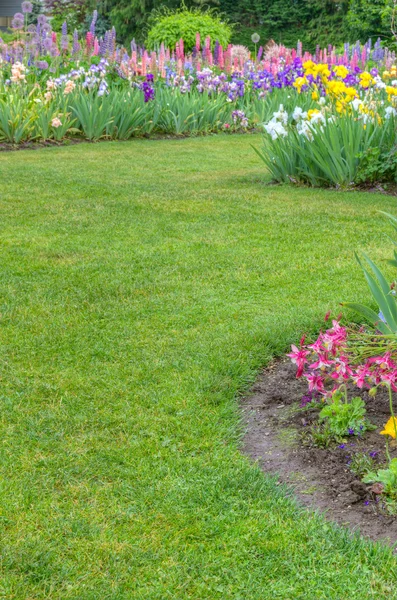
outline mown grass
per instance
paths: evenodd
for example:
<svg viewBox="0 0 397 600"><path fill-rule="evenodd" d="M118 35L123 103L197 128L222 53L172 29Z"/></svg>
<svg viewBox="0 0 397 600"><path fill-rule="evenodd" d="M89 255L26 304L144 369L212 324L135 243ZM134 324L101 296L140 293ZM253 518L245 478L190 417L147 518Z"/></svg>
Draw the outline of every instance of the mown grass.
<svg viewBox="0 0 397 600"><path fill-rule="evenodd" d="M0 155L1 265L0 328L1 350L0 461L1 597L17 599L262 600L395 598L396 562L389 550L354 538L316 516L302 512L273 479L266 477L239 452L241 434L237 394L246 390L260 368L272 355L283 352L304 330L315 331L328 308L337 311L340 300L365 299L367 291L352 251L363 248L379 261L389 256L388 228L376 214L377 209L395 212L395 200L385 196L266 186L262 166L250 145L261 143L258 136L223 136L187 140L133 141L4 154Z"/></svg>

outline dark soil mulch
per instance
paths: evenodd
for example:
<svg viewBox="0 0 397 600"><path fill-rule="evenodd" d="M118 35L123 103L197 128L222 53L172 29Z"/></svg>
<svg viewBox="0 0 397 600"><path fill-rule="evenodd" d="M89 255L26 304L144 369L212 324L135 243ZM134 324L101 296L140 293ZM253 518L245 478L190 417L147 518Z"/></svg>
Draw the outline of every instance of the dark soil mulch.
<svg viewBox="0 0 397 600"><path fill-rule="evenodd" d="M247 427L244 448L245 453L258 462L264 471L279 475L279 480L292 486L298 498L305 506L327 512L328 518L341 524L349 526L374 540L381 540L393 544L397 542L397 518L388 514L378 496L371 491L371 486L363 484L351 471L348 464L354 454L360 452L376 452L376 466L385 464L385 438L378 434L390 416L388 393L381 391L374 397L369 397L368 393L355 388L349 391L349 396L360 396L365 400L369 420L378 427L360 437L348 437L343 449L337 443L326 449L315 447L308 436L310 425L317 420L318 410L300 410L301 397L307 393L307 381L296 379L296 368L288 359L273 362L262 374L252 389L252 393L243 402L243 412ZM397 449L390 449L391 457L397 456Z"/></svg>

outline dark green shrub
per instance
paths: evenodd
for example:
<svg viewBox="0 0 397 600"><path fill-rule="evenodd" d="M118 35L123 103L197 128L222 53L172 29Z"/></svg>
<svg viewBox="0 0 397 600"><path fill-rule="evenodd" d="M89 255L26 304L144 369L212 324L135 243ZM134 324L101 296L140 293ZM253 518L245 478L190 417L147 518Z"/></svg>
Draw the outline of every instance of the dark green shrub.
<svg viewBox="0 0 397 600"><path fill-rule="evenodd" d="M232 32L231 26L222 20L220 16L210 10L205 12L195 9L189 10L184 8L171 12L155 13L151 20L153 24L149 31L147 39L147 46L151 49L157 47L163 42L166 47L175 48L177 42L183 37L185 49L190 52L196 44L196 34L199 33L203 42L206 36L211 36L212 46L217 39L224 48L228 47Z"/></svg>

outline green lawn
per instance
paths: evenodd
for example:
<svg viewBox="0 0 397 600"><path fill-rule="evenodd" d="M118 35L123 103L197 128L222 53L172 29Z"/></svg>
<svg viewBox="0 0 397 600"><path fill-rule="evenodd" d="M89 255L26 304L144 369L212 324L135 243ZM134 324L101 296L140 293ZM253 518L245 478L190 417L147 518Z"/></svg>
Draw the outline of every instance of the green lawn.
<svg viewBox="0 0 397 600"><path fill-rule="evenodd" d="M266 186L262 165L250 145L260 144L260 136L223 136L194 139L107 143L0 154L1 262L0 329L1 350L0 521L1 568L0 599L144 600L291 600L396 598L397 564L388 549L348 537L346 532L300 510L281 488L239 453L241 429L237 399L272 355L283 352L305 330L320 328L324 313L343 300L366 300L367 289L353 255L354 249L365 249L380 262L390 254L388 227L375 212L379 209L396 213L395 198L360 193L339 193L298 188Z"/></svg>

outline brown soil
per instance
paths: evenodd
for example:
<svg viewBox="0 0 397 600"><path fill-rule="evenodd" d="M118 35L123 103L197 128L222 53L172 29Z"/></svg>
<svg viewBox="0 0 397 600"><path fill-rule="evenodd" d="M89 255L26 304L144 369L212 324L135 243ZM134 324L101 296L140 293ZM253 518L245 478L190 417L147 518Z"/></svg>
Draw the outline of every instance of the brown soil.
<svg viewBox="0 0 397 600"><path fill-rule="evenodd" d="M296 379L296 367L288 360L279 360L271 364L262 374L252 389L251 393L243 402L243 413L247 429L244 442L244 452L259 463L264 471L279 475L279 480L292 486L298 499L307 507L324 511L329 519L350 527L375 540L380 540L393 544L397 542L397 518L388 514L378 496L351 471L348 464L354 454L360 452L376 452L376 467L385 463L385 438L378 433L390 416L388 394L382 391L374 398L369 397L367 392L354 389L350 392L355 396L359 395L366 401L368 418L378 428L359 437L354 436L347 438L343 448L336 444L326 449L315 447L308 436L309 425L317 420L318 409L300 409L301 398L307 393L307 381ZM391 449L391 457L397 456L397 449Z"/></svg>

